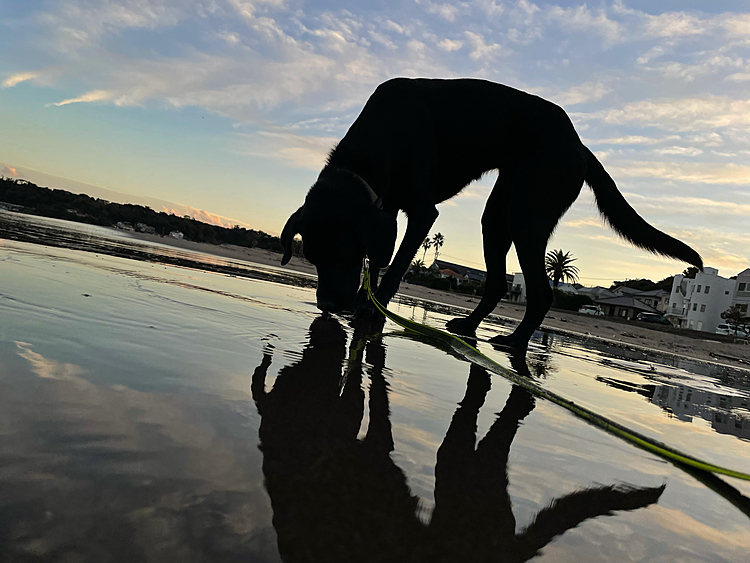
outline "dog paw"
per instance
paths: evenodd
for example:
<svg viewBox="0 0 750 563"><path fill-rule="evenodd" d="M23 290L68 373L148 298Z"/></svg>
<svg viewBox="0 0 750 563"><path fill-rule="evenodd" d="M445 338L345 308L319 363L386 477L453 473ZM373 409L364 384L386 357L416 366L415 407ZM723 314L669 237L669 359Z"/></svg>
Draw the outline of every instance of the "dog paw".
<svg viewBox="0 0 750 563"><path fill-rule="evenodd" d="M476 325L468 320L468 317L459 317L451 320L446 323L447 330L455 334L470 336L475 336L476 332Z"/></svg>
<svg viewBox="0 0 750 563"><path fill-rule="evenodd" d="M385 320L385 316L378 310L372 302L369 302L357 308L354 314L354 319L359 321L374 322L382 322Z"/></svg>
<svg viewBox="0 0 750 563"><path fill-rule="evenodd" d="M527 349L529 340L518 337L513 334L509 335L498 335L490 339L489 342L494 345L514 350L519 350L523 351Z"/></svg>

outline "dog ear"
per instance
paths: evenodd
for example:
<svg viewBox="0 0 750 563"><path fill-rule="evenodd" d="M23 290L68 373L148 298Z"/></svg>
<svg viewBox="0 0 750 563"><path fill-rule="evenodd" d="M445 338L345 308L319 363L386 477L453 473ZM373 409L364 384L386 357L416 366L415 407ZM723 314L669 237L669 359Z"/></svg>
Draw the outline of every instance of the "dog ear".
<svg viewBox="0 0 750 563"><path fill-rule="evenodd" d="M292 254L292 244L295 235L299 233L298 220L302 213L304 206L303 206L291 215L283 229L280 238L281 243L284 249L284 254L281 261L281 265L285 265L290 261Z"/></svg>
<svg viewBox="0 0 750 563"><path fill-rule="evenodd" d="M397 221L395 212L383 212L377 206L373 205L370 209L362 223L362 238L367 255L372 262L380 267L388 265L392 257L394 251L397 234Z"/></svg>

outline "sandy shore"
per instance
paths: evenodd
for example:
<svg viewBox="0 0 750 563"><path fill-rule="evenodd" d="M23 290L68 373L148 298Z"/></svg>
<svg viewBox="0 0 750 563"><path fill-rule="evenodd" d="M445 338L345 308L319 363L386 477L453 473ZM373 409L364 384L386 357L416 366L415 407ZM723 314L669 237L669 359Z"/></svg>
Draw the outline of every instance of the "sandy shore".
<svg viewBox="0 0 750 563"><path fill-rule="evenodd" d="M605 317L595 317L554 309L547 314L543 327L584 336L612 340L620 343L738 367L750 367L750 345L740 343L721 342L702 338L697 334L690 336L659 330L658 325L652 328L638 323L631 323ZM260 264L280 267L281 255L267 250L215 245L135 233L134 237L176 247ZM477 305L479 298L451 292L435 290L421 286L402 283L399 291L401 295L423 299L471 310ZM494 314L517 320L523 317L525 306L513 303L503 302L495 309ZM315 267L304 259L294 257L284 268L294 271L315 275Z"/></svg>

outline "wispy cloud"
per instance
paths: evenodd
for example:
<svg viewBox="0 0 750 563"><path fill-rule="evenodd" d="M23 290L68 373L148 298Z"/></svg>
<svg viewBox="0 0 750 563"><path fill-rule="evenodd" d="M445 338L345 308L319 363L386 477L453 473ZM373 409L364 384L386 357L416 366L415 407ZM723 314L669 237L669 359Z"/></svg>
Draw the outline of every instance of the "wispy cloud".
<svg viewBox="0 0 750 563"><path fill-rule="evenodd" d="M3 80L2 84L2 88L9 88L14 86L20 83L31 80L39 76L40 73L36 72L20 72L12 75Z"/></svg>
<svg viewBox="0 0 750 563"><path fill-rule="evenodd" d="M607 169L614 178L630 178L649 177L707 184L742 185L750 185L750 166L727 163L662 162L652 161L623 161L607 165Z"/></svg>
<svg viewBox="0 0 750 563"><path fill-rule="evenodd" d="M299 168L307 170L320 170L324 164L328 154L335 145L338 139L333 137L325 137L301 135L282 130L274 131L259 131L252 133L238 133L241 142L238 149L240 153L280 160Z"/></svg>
<svg viewBox="0 0 750 563"><path fill-rule="evenodd" d="M63 106L75 103L86 103L110 100L115 97L115 92L104 90L94 90L77 97L66 99L58 102L47 104L47 106Z"/></svg>

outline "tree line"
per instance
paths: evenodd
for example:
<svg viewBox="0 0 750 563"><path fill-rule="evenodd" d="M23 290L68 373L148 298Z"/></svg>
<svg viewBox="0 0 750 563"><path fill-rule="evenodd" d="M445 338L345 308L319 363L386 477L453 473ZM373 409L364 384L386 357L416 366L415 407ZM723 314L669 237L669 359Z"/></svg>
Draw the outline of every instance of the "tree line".
<svg viewBox="0 0 750 563"><path fill-rule="evenodd" d="M230 228L210 224L185 216L181 217L170 213L156 211L146 206L131 204L120 204L82 194L75 194L65 190L40 187L25 180L0 176L0 202L23 206L25 213L103 226L113 226L120 222L141 223L154 227L157 233L165 235L173 231L180 231L188 240L216 244L226 244L284 252L279 238L263 232L238 226Z"/></svg>

